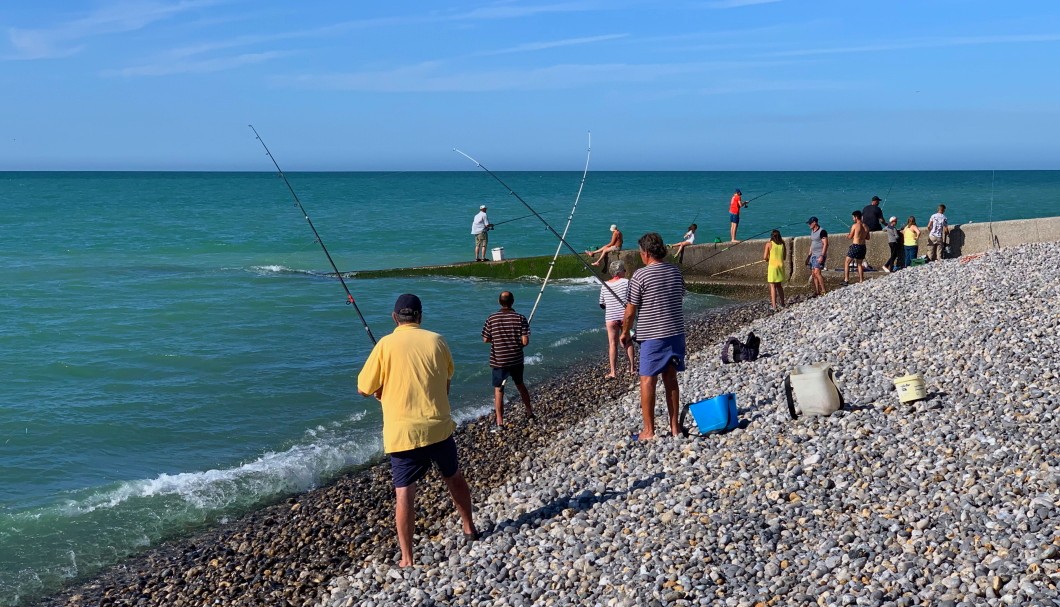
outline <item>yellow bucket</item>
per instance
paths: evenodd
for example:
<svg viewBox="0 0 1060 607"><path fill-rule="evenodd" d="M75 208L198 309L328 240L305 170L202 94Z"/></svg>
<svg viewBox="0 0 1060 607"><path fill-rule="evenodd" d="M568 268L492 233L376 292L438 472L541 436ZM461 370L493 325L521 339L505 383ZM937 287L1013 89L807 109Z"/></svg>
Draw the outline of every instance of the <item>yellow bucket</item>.
<svg viewBox="0 0 1060 607"><path fill-rule="evenodd" d="M905 403L925 399L926 397L925 383L921 375L918 373L899 377L894 379L900 402Z"/></svg>

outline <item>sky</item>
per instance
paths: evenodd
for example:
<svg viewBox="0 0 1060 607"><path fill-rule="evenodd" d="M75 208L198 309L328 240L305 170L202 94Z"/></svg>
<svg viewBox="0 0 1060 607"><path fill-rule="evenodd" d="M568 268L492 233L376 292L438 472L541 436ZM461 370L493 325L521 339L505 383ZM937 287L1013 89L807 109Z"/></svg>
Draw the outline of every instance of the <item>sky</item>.
<svg viewBox="0 0 1060 607"><path fill-rule="evenodd" d="M404 2L237 0L5 0L0 9L0 170L68 170L257 171L272 168L248 126L252 123L286 171L474 170L475 166L452 150L458 147L494 170L582 170L591 136L593 170L873 170L1056 169L1060 136L1060 3L1055 0L820 0L591 0Z"/></svg>

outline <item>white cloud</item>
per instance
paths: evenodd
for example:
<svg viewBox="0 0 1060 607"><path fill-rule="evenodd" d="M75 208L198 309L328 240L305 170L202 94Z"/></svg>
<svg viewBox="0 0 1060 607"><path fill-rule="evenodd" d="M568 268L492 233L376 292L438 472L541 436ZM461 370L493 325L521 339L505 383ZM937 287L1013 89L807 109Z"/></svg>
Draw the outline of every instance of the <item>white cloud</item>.
<svg viewBox="0 0 1060 607"><path fill-rule="evenodd" d="M105 71L103 75L129 77L160 76L177 74L198 73L210 73L224 71L249 65L258 64L291 54L284 52L273 51L258 53L249 53L232 56L192 61L185 61L165 62Z"/></svg>
<svg viewBox="0 0 1060 607"><path fill-rule="evenodd" d="M705 4L706 8L719 9L728 9L756 5L774 3L782 0L716 0Z"/></svg>
<svg viewBox="0 0 1060 607"><path fill-rule="evenodd" d="M743 69L779 64L760 62L710 62L675 64L636 64L620 63L598 64L565 64L520 70L491 70L445 73L441 69L442 63L434 61L387 70L346 73L306 75L289 78L276 78L277 84L314 89L393 93L426 92L475 92L570 89L604 83L639 84L660 82L676 76L685 78L689 75L727 69Z"/></svg>
<svg viewBox="0 0 1060 607"><path fill-rule="evenodd" d="M478 53L473 54L472 56L490 56L526 52L581 45L614 40L627 37L627 34L611 34L588 37L574 38L567 39L523 44L511 47Z"/></svg>
<svg viewBox="0 0 1060 607"><path fill-rule="evenodd" d="M77 53L85 48L83 41L95 37L138 30L186 11L217 4L219 0L180 0L176 2L167 2L155 0L125 0L104 5L89 15L48 28L27 29L23 28L8 28L8 38L16 53L7 59L43 59L69 56Z"/></svg>
<svg viewBox="0 0 1060 607"><path fill-rule="evenodd" d="M882 52L928 48L940 48L983 45L1051 42L1060 41L1060 34L1035 34L1031 35L1011 35L977 36L922 39L918 39L877 44L841 47L825 47L773 52L762 55L773 57L786 57L873 52Z"/></svg>

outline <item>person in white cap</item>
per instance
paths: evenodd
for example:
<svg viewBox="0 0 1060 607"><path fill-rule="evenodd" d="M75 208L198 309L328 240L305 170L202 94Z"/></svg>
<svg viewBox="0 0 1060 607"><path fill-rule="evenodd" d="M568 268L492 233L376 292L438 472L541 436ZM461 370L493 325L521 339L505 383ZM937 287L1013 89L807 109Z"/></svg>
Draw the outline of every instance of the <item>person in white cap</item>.
<svg viewBox="0 0 1060 607"><path fill-rule="evenodd" d="M479 206L479 211L474 217L471 229L471 233L474 237L475 243L475 262L487 261L488 231L493 228L487 217L487 206L483 204Z"/></svg>
<svg viewBox="0 0 1060 607"><path fill-rule="evenodd" d="M612 235L609 243L595 250L587 250L585 253L590 256L598 255L597 259L591 264L598 267L609 252L621 250L623 241L622 233L614 223L610 227Z"/></svg>
<svg viewBox="0 0 1060 607"><path fill-rule="evenodd" d="M883 267L884 271L890 273L898 269L897 265L903 253L901 243L899 240L899 231L897 228L897 218L891 215L887 224L882 227L887 236L890 255Z"/></svg>

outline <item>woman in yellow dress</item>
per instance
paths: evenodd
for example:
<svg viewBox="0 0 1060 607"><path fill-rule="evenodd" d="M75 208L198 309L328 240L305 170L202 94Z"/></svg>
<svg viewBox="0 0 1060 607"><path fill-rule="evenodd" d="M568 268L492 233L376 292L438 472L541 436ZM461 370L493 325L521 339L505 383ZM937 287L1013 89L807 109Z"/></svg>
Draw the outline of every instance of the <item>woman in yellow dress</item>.
<svg viewBox="0 0 1060 607"><path fill-rule="evenodd" d="M785 298L782 284L785 278L784 263L786 259L786 247L779 230L773 229L763 251L763 261L767 261L767 281L770 287L770 294L772 309L777 312L779 300L779 307L785 307Z"/></svg>

